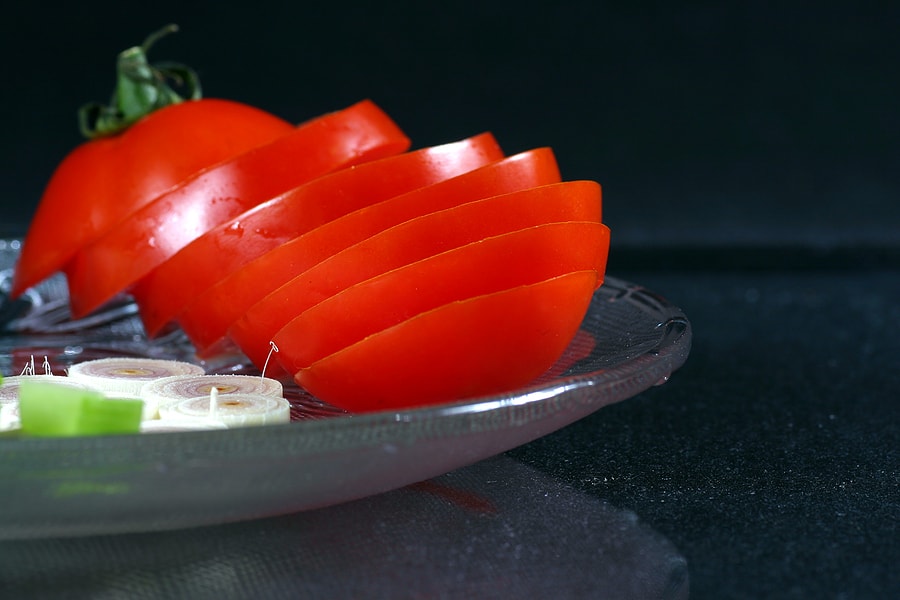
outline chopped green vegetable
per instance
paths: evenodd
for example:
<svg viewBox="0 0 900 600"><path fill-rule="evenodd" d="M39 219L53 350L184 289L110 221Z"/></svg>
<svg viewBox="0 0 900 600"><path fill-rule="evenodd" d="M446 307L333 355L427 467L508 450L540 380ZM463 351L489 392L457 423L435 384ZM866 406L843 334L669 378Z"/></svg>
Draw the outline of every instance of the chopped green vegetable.
<svg viewBox="0 0 900 600"><path fill-rule="evenodd" d="M143 402L137 399L111 399L96 391L82 389L38 380L21 382L19 389L19 398L21 429L24 434L38 436L70 436L139 433Z"/></svg>

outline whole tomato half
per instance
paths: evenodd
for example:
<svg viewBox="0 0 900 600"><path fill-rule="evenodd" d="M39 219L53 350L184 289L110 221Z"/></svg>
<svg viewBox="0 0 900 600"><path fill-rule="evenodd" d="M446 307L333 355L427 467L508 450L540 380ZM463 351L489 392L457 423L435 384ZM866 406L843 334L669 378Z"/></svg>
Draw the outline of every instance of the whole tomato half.
<svg viewBox="0 0 900 600"><path fill-rule="evenodd" d="M219 350L240 350L267 376L290 378L319 399L356 413L445 403L507 392L563 372L593 349L592 340L578 329L606 270L610 230L602 223L601 188L596 181L563 181L552 150L543 147L506 158L491 133L408 153L411 142L387 114L369 100L294 125L257 108L230 101L201 98L193 71L179 65L149 65L146 51L169 27L120 55L117 87L110 107L91 105L81 113L83 130L90 140L70 153L53 173L27 235L12 288L16 295L58 271L66 273L72 316L84 316L123 291L134 295L148 334L153 337L168 324L178 324L193 343L198 357L210 357ZM168 85L185 82L186 98Z"/></svg>
<svg viewBox="0 0 900 600"><path fill-rule="evenodd" d="M162 81L166 72L146 64L146 52L154 37L140 47L126 50L119 57L119 86L116 91L117 106L104 109L101 120L106 124L98 131L84 127L89 139L66 156L58 166L46 186L25 238L14 276L12 294L16 296L63 268L80 249L106 233L118 223L194 173L291 132L295 128L292 124L264 111L241 103L218 99L200 99L198 86L191 90L189 99L183 100ZM123 122L110 125L110 115L121 118Z"/></svg>

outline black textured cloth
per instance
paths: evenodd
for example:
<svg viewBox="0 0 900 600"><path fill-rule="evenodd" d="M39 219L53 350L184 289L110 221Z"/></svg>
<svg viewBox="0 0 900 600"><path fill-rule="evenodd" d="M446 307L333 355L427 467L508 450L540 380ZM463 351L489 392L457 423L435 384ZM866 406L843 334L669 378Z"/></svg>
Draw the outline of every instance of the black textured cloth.
<svg viewBox="0 0 900 600"><path fill-rule="evenodd" d="M802 270L705 271L700 267L667 273L641 271L631 277L662 291L689 314L695 332L691 358L668 384L608 409L510 454L617 506L629 507L674 543L688 560L693 598L892 598L900 592L898 525L900 513L900 269L830 270L825 263Z"/></svg>
<svg viewBox="0 0 900 600"><path fill-rule="evenodd" d="M689 589L691 598L891 598L900 590L897 537L900 418L900 269L884 265L871 269L831 269L823 265L790 270L762 269L734 272L698 268L661 272L639 268L619 273L660 292L687 311L695 331L691 357L669 382L504 455L412 487L336 507L265 520L172 532L0 543L0 596L28 598L293 597L491 598L507 592L523 598L678 598Z"/></svg>

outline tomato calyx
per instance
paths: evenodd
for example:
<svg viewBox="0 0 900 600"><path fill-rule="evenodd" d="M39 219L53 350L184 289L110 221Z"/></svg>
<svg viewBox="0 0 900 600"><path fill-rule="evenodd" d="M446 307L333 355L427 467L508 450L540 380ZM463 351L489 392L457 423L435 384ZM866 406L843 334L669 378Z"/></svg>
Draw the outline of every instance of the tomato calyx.
<svg viewBox="0 0 900 600"><path fill-rule="evenodd" d="M147 57L148 52L158 39L178 30L177 25L170 24L149 35L142 45L129 48L119 53L117 63L117 82L110 104L90 103L83 106L78 112L80 132L90 140L116 134L148 114L166 106L182 102L186 99L170 86L169 81L186 88L186 98L199 99L202 95L198 77L192 69L179 63L165 63L149 64Z"/></svg>

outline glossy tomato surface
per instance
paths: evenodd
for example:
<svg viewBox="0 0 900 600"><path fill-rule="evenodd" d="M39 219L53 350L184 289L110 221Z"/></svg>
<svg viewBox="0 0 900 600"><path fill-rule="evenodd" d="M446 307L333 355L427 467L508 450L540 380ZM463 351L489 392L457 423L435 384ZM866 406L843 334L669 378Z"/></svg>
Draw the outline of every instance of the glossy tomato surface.
<svg viewBox="0 0 900 600"><path fill-rule="evenodd" d="M550 148L538 148L506 158L464 174L361 209L319 227L280 246L241 267L195 298L178 317L178 321L201 355L208 355L219 350L229 327L255 303L296 276L333 255L384 230L427 213L439 211L482 198L560 182L560 175L555 158Z"/></svg>
<svg viewBox="0 0 900 600"><path fill-rule="evenodd" d="M312 306L350 286L385 272L451 249L497 235L536 225L565 221L587 221L600 222L601 201L599 185L591 181L571 181L533 188L478 200L421 216L380 232L330 257L295 277L252 306L229 328L228 335L257 366L261 366L274 334L291 319ZM478 269L474 267L469 277L481 277Z"/></svg>
<svg viewBox="0 0 900 600"><path fill-rule="evenodd" d="M441 305L537 282L576 271L595 270L598 274L598 286L605 271L609 242L609 230L605 225L594 222L565 222L540 225L493 237L459 247L398 268L349 287L311 307L292 319L272 337L280 351L275 357L287 372L294 373L318 360L366 337Z"/></svg>
<svg viewBox="0 0 900 600"><path fill-rule="evenodd" d="M141 278L206 231L291 188L337 169L405 151L410 141L390 118L371 101L363 101L346 109L311 120L269 144L255 148L184 182L132 214L102 237L78 251L65 268L70 290L70 299L73 315L79 317L91 312L119 293L126 291Z"/></svg>
<svg viewBox="0 0 900 600"><path fill-rule="evenodd" d="M586 312L597 283L597 273L591 270L567 274L542 282L448 304L419 315L364 339L318 361L295 374L295 381L318 398L356 413L401 409L457 401L515 390L527 385L553 365L574 337Z"/></svg>
<svg viewBox="0 0 900 600"><path fill-rule="evenodd" d="M463 140L370 161L320 177L264 202L201 235L139 281L131 291L139 306L146 331L152 336L178 315L193 298L253 259L315 228L361 208L468 171L503 158L503 152L493 135L484 133Z"/></svg>
<svg viewBox="0 0 900 600"><path fill-rule="evenodd" d="M97 239L126 217L145 206L169 189L202 170L290 133L295 128L292 124L263 111L240 103L216 99L202 99L174 104L149 114L120 134L86 142L71 152L57 167L46 187L25 239L14 277L13 294L17 295L63 268L79 249Z"/></svg>

